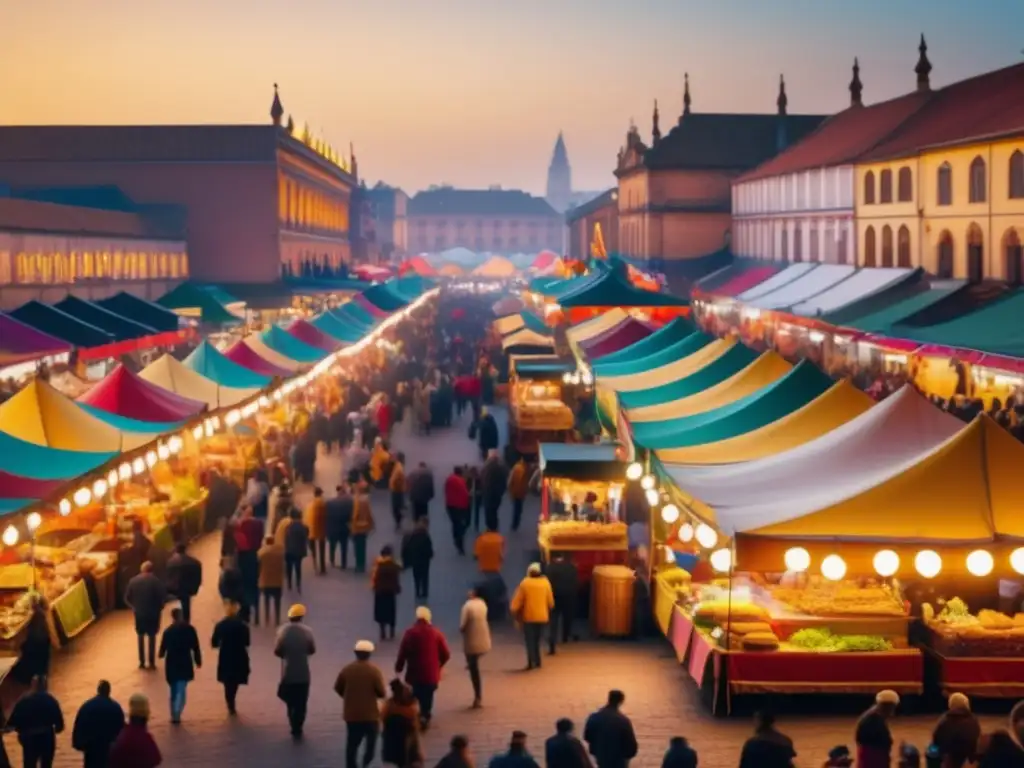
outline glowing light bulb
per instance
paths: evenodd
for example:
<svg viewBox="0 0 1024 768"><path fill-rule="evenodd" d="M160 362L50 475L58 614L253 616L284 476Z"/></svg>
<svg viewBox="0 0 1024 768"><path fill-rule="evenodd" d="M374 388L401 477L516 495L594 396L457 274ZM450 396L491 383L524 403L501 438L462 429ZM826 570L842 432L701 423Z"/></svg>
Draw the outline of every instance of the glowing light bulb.
<svg viewBox="0 0 1024 768"><path fill-rule="evenodd" d="M784 555L784 562L788 571L797 572L804 572L809 568L811 560L810 553L805 549L801 547L794 547L786 551Z"/></svg>
<svg viewBox="0 0 1024 768"><path fill-rule="evenodd" d="M132 469L135 476L143 474L146 470L146 463L142 457L137 457L132 463Z"/></svg>
<svg viewBox="0 0 1024 768"><path fill-rule="evenodd" d="M106 494L108 487L106 480L101 478L95 481L93 485L92 492L94 497L101 498Z"/></svg>
<svg viewBox="0 0 1024 768"><path fill-rule="evenodd" d="M75 505L79 507L83 507L89 504L92 498L92 494L90 489L86 487L82 487L74 492L73 498Z"/></svg>
<svg viewBox="0 0 1024 768"><path fill-rule="evenodd" d="M717 572L722 573L730 571L732 561L732 554L730 549L726 548L722 548L713 552L709 558L711 566Z"/></svg>
<svg viewBox="0 0 1024 768"><path fill-rule="evenodd" d="M977 577L983 577L988 575L994 570L994 558L987 550L975 550L968 554L966 561L966 565L968 572Z"/></svg>
<svg viewBox="0 0 1024 768"><path fill-rule="evenodd" d="M651 475L645 475L641 480L641 487L645 490L649 490L654 488L656 484L655 478Z"/></svg>
<svg viewBox="0 0 1024 768"><path fill-rule="evenodd" d="M2 535L2 539L4 544L9 547L13 547L18 543L19 535L17 528L10 524L4 531Z"/></svg>
<svg viewBox="0 0 1024 768"><path fill-rule="evenodd" d="M70 500L65 498L60 501L58 506L58 510L61 516L65 516L69 515L72 510L72 504Z"/></svg>
<svg viewBox="0 0 1024 768"><path fill-rule="evenodd" d="M920 575L927 579L933 578L940 573L942 566L941 556L937 552L930 550L921 550L915 557L915 568Z"/></svg>
<svg viewBox="0 0 1024 768"><path fill-rule="evenodd" d="M883 577L890 577L896 574L899 569L900 563L900 559L897 553L892 550L881 550L873 557L873 567L877 574Z"/></svg>
<svg viewBox="0 0 1024 768"><path fill-rule="evenodd" d="M822 575L827 579L833 581L840 581L845 575L847 570L847 566L844 560L839 555L833 554L828 556L822 561L821 568Z"/></svg>
<svg viewBox="0 0 1024 768"><path fill-rule="evenodd" d="M684 543L689 543L694 539L695 533L693 525L688 522L681 524L678 534L679 540Z"/></svg>
<svg viewBox="0 0 1024 768"><path fill-rule="evenodd" d="M42 522L42 517L40 513L36 511L33 511L26 516L26 526L30 532L35 532L40 526Z"/></svg>
<svg viewBox="0 0 1024 768"><path fill-rule="evenodd" d="M643 474L643 468L641 464L637 462L633 462L627 467L626 474L627 479L634 481L640 479Z"/></svg>
<svg viewBox="0 0 1024 768"><path fill-rule="evenodd" d="M1012 569L1019 574L1024 574L1024 547L1018 548L1013 551L1010 556L1010 564Z"/></svg>
<svg viewBox="0 0 1024 768"><path fill-rule="evenodd" d="M697 526L695 532L695 536L697 541L703 548L710 549L714 547L718 541L718 535L716 531L708 525L702 523Z"/></svg>
<svg viewBox="0 0 1024 768"><path fill-rule="evenodd" d="M661 511L661 519L667 524L672 524L679 518L680 512L677 506L673 504L666 504Z"/></svg>
<svg viewBox="0 0 1024 768"><path fill-rule="evenodd" d="M659 492L655 489L649 489L645 491L645 496L648 503L651 507L656 506L660 501L660 496Z"/></svg>

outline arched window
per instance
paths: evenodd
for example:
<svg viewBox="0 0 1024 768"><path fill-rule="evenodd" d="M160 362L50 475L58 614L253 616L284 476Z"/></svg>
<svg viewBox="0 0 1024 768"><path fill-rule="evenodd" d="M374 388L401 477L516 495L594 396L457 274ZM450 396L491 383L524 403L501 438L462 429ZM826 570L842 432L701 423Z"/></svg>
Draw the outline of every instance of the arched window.
<svg viewBox="0 0 1024 768"><path fill-rule="evenodd" d="M864 179L863 200L865 205L874 204L875 202L875 177L873 171L869 171L865 174Z"/></svg>
<svg viewBox="0 0 1024 768"><path fill-rule="evenodd" d="M864 240L864 267L873 267L877 266L876 255L876 235L873 226L868 226L865 231Z"/></svg>
<svg viewBox="0 0 1024 768"><path fill-rule="evenodd" d="M1020 150L1015 150L1011 155L1009 162L1009 197L1012 199L1020 199L1024 198L1024 153Z"/></svg>
<svg viewBox="0 0 1024 768"><path fill-rule="evenodd" d="M897 237L897 266L903 268L912 268L910 235L910 231L907 226L903 225L899 229Z"/></svg>
<svg viewBox="0 0 1024 768"><path fill-rule="evenodd" d="M787 261L789 257L788 230L788 225L784 222L782 227L780 241L781 260Z"/></svg>
<svg viewBox="0 0 1024 768"><path fill-rule="evenodd" d="M967 238L967 277L970 282L979 282L985 278L984 259L984 243L982 229L976 224L972 223L968 229Z"/></svg>
<svg viewBox="0 0 1024 768"><path fill-rule="evenodd" d="M952 168L948 162L944 162L939 167L937 171L937 204L941 206L947 206L952 204Z"/></svg>
<svg viewBox="0 0 1024 768"><path fill-rule="evenodd" d="M1005 259L1005 278L1008 283L1019 285L1024 277L1024 252L1020 238L1015 229L1010 228L1004 236L1003 240Z"/></svg>
<svg viewBox="0 0 1024 768"><path fill-rule="evenodd" d="M802 231L801 227L798 223L793 232L793 262L800 262L803 260L802 245Z"/></svg>
<svg viewBox="0 0 1024 768"><path fill-rule="evenodd" d="M949 279L954 276L954 243L951 233L947 231L943 231L939 237L936 274L938 278Z"/></svg>
<svg viewBox="0 0 1024 768"><path fill-rule="evenodd" d="M889 225L885 225L882 230L881 239L881 266L885 268L890 268L894 265L893 234L892 229Z"/></svg>
<svg viewBox="0 0 1024 768"><path fill-rule="evenodd" d="M892 172L889 168L880 172L879 187L879 201L881 204L892 203L893 199L893 183Z"/></svg>
<svg viewBox="0 0 1024 768"><path fill-rule="evenodd" d="M971 162L970 169L969 202L974 203L981 203L986 202L987 196L986 167L984 160L979 156Z"/></svg>
<svg viewBox="0 0 1024 768"><path fill-rule="evenodd" d="M913 198L913 183L912 172L909 166L904 166L899 169L897 187L897 198L899 202L911 202Z"/></svg>

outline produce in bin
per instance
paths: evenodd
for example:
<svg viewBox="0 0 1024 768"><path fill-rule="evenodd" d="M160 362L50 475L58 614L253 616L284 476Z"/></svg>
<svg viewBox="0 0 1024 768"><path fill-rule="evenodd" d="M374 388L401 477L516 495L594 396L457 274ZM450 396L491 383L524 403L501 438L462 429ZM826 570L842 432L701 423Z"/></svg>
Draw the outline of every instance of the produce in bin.
<svg viewBox="0 0 1024 768"><path fill-rule="evenodd" d="M961 598L955 597L947 601L937 615L931 604L925 603L922 607L922 617L931 634L933 648L944 656L955 657L1019 657L1024 655L1024 613L1017 613L1012 617L997 611L984 609L972 616L967 605Z"/></svg>

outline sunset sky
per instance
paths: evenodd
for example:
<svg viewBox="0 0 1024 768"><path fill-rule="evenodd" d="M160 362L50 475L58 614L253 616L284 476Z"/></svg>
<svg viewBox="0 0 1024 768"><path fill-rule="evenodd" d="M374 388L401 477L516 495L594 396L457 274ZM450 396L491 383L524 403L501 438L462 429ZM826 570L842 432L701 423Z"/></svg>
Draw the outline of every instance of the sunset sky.
<svg viewBox="0 0 1024 768"><path fill-rule="evenodd" d="M1024 60L1024 2L1017 0L861 0L855 4L829 0L641 0L631 3L591 0L89 0L1 0L0 124L253 123L267 121L273 82L279 82L284 109L340 149L354 142L362 176L372 183L380 178L413 192L434 182L481 188L494 183L542 193L555 136L564 130L577 190L610 187L615 155L632 116L647 136L653 99L660 101L663 131L672 125L680 112L683 72L689 71L695 111L774 112L779 73L786 76L790 112L831 113L847 105L851 60L859 55L866 101L881 100L912 89L919 33L927 35L935 85Z"/></svg>

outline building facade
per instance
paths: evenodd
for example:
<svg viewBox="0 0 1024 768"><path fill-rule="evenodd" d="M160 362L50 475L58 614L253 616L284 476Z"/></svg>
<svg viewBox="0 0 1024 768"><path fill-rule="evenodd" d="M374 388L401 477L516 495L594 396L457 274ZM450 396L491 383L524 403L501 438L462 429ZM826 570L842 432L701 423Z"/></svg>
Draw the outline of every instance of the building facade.
<svg viewBox="0 0 1024 768"><path fill-rule="evenodd" d="M607 253L618 253L618 188L611 188L587 202L570 209L565 216L568 230L567 255L574 259L582 260L591 256L591 246L595 237L595 230L599 228Z"/></svg>
<svg viewBox="0 0 1024 768"><path fill-rule="evenodd" d="M352 192L357 180L355 157L342 158L328 145L282 121L283 108L275 90L269 125L139 126L80 126L0 127L0 181L15 187L74 187L115 186L139 204L170 204L184 208L192 278L203 282L272 283L289 270L298 273L306 261L336 266L352 257L348 234Z"/></svg>
<svg viewBox="0 0 1024 768"><path fill-rule="evenodd" d="M563 251L564 219L547 201L518 190L463 190L445 187L416 193L408 202L408 247L411 252L438 252L461 246L479 252L503 254L532 253L547 249L559 253Z"/></svg>
<svg viewBox="0 0 1024 768"><path fill-rule="evenodd" d="M367 190L367 196L371 203L377 237L382 259L399 261L409 255L407 211L409 198L403 190L378 182L375 186Z"/></svg>
<svg viewBox="0 0 1024 768"><path fill-rule="evenodd" d="M55 304L70 294L86 300L102 299L122 291L150 300L156 299L190 276L190 268L183 226L175 226L173 212L144 212L55 203L46 199L61 199L60 190L37 190L31 195L19 197L17 191L10 191L0 196L0 310L10 310L32 300ZM104 190L96 190L96 197L112 197Z"/></svg>

